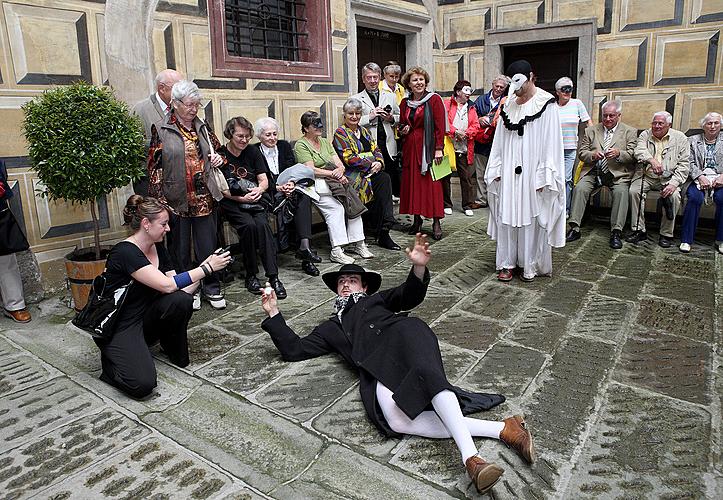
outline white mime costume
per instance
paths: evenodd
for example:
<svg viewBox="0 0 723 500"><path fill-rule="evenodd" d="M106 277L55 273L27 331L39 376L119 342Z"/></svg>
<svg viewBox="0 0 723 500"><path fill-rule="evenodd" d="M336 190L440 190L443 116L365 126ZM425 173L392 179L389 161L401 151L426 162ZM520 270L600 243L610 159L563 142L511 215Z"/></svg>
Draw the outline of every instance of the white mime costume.
<svg viewBox="0 0 723 500"><path fill-rule="evenodd" d="M508 98L502 108L485 176L488 187L490 215L487 232L492 239L497 241L496 266L497 270L523 268L525 278L532 278L537 275L549 275L552 271L551 248L565 246L565 181L562 136L558 110L551 104L555 102L552 95L538 87L534 96L520 106L513 92L527 82L527 75L517 73L513 77Z"/></svg>

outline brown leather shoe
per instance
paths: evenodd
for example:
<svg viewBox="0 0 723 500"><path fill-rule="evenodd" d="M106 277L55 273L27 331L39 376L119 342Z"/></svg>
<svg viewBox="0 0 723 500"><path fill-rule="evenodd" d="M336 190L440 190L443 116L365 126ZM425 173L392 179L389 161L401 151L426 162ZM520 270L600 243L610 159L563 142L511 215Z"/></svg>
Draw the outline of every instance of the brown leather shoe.
<svg viewBox="0 0 723 500"><path fill-rule="evenodd" d="M5 316L12 319L14 321L20 323L27 323L31 321L31 315L27 309L20 309L22 310L10 311L5 310L4 313Z"/></svg>
<svg viewBox="0 0 723 500"><path fill-rule="evenodd" d="M526 462L531 464L536 460L536 456L532 434L527 428L523 415L516 415L511 417L504 419L505 426L500 434L500 439L509 447L515 450Z"/></svg>
<svg viewBox="0 0 723 500"><path fill-rule="evenodd" d="M465 464L468 475L474 483L479 493L482 494L490 490L500 478L505 470L494 464L488 463L477 454L468 458Z"/></svg>
<svg viewBox="0 0 723 500"><path fill-rule="evenodd" d="M468 208L474 210L482 208L482 206L480 203L474 202L470 204L469 204Z"/></svg>

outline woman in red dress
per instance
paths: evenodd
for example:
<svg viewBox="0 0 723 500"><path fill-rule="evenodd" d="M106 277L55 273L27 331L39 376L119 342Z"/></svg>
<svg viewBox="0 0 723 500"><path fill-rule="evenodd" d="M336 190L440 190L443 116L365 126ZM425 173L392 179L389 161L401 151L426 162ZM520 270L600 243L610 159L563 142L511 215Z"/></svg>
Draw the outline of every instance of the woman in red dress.
<svg viewBox="0 0 723 500"><path fill-rule="evenodd" d="M412 67L402 78L402 84L410 91L410 96L401 102L400 111L399 133L404 138L402 158L402 181L400 195L400 214L414 214L414 222L409 234L415 234L421 230L422 216L433 219L433 238L438 241L442 236L440 220L444 217L443 194L441 182L432 180L431 171L431 161L442 162L446 121L445 109L442 98L438 94L428 92L429 75L422 67Z"/></svg>

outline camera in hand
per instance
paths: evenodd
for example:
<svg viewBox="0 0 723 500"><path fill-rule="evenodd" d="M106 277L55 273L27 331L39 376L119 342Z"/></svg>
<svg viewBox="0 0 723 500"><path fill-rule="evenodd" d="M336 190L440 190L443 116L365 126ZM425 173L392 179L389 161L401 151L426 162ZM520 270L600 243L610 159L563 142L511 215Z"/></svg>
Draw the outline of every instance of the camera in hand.
<svg viewBox="0 0 723 500"><path fill-rule="evenodd" d="M391 104L390 106L389 104L385 106L384 109L385 112L391 114L392 110Z"/></svg>
<svg viewBox="0 0 723 500"><path fill-rule="evenodd" d="M193 177L194 188L196 195L201 196L199 195L204 195L208 194L208 190L204 181L202 172L197 172Z"/></svg>
<svg viewBox="0 0 723 500"><path fill-rule="evenodd" d="M320 117L316 117L311 123L312 126L318 129L322 129L324 128L324 124L321 118Z"/></svg>

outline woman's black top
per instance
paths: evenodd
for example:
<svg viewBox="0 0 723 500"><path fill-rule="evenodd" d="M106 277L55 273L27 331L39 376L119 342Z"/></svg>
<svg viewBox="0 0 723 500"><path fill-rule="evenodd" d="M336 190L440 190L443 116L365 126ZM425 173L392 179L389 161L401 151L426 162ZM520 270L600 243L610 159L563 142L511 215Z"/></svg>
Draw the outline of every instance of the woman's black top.
<svg viewBox="0 0 723 500"><path fill-rule="evenodd" d="M106 262L106 293L125 285L132 279L132 273L148 265L152 265L141 249L131 242L122 240L111 249ZM135 280L129 290L119 315L116 331L120 331L143 319L146 308L161 292L151 288ZM173 270L171 259L164 246L155 244L159 259L159 270L164 273Z"/></svg>
<svg viewBox="0 0 723 500"><path fill-rule="evenodd" d="M262 153L258 148L248 146L242 150L238 157L234 155L224 146L217 151L229 162L220 168L226 178L230 178L232 175L238 178L246 178L258 184L257 177L258 174L266 174L266 164Z"/></svg>

